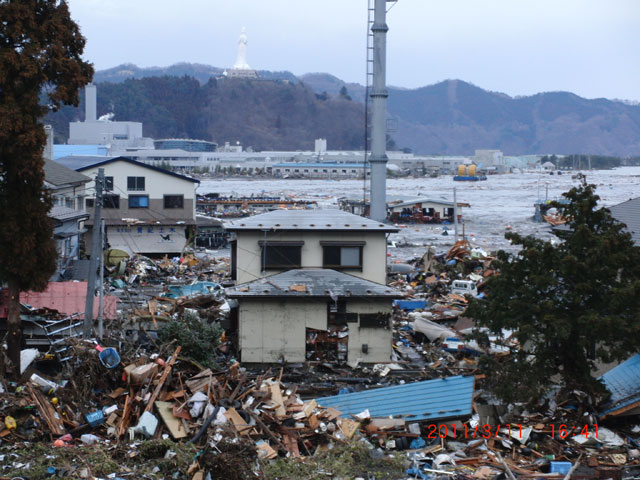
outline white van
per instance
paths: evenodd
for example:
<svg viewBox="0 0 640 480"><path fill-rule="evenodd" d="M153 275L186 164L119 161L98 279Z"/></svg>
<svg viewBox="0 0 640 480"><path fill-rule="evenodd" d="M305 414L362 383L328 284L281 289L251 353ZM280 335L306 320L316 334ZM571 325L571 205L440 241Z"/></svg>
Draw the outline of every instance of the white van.
<svg viewBox="0 0 640 480"><path fill-rule="evenodd" d="M464 295L470 295L474 297L477 296L478 292L476 286L474 282L470 280L454 280L451 285L450 292L455 294Z"/></svg>

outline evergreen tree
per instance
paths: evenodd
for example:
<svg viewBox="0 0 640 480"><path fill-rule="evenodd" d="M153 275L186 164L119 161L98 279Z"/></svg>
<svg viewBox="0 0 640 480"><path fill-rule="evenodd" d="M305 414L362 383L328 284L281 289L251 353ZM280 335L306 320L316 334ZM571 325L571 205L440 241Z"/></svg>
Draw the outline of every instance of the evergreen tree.
<svg viewBox="0 0 640 480"><path fill-rule="evenodd" d="M49 109L56 110L62 104L78 104L78 89L92 79L93 67L80 59L85 43L77 25L71 20L66 2L58 0L0 0L0 101L0 226L0 280L8 285L8 338L9 356L18 374L21 340L21 327L19 313L19 292L28 289L43 290L56 267L56 253L52 223L48 216L52 200L44 189L43 154L46 136L41 120ZM40 104L40 97L46 98L47 106Z"/></svg>
<svg viewBox="0 0 640 480"><path fill-rule="evenodd" d="M516 233L508 233L504 236L523 248L515 255L500 251L495 265L499 273L487 281L487 299L473 299L466 313L494 333L500 333L502 329L512 330L521 348L505 360L490 358L483 359L491 372L488 378L496 392L506 400L529 400L538 398L549 385L553 376L558 374L567 389L578 389L593 394L603 393L603 386L591 376L596 363L623 359L640 348L640 250L622 224L616 221L606 208L597 208L598 197L595 193L595 185L587 184L585 177L581 175L581 184L563 195L569 204L555 203L555 207L568 219L568 229L557 231L561 241L558 245L530 237L522 237Z"/></svg>

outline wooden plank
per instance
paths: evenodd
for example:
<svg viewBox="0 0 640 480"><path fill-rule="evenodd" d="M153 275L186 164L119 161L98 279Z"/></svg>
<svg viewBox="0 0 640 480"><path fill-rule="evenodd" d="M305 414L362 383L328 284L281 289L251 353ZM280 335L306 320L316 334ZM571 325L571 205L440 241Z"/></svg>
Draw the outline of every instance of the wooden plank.
<svg viewBox="0 0 640 480"><path fill-rule="evenodd" d="M298 443L294 437L287 434L283 434L282 441L287 451L294 457L300 457L299 446L298 448Z"/></svg>
<svg viewBox="0 0 640 480"><path fill-rule="evenodd" d="M167 402L156 401L155 405L161 418L174 439L186 438L187 434L183 427L181 420L173 415L173 403Z"/></svg>
<svg viewBox="0 0 640 480"><path fill-rule="evenodd" d="M29 383L27 383L27 388L39 412L43 419L47 424L52 434L58 436L64 435L66 432L64 425L60 417L51 404L38 389L33 389Z"/></svg>
<svg viewBox="0 0 640 480"><path fill-rule="evenodd" d="M270 385L271 399L276 405L276 415L278 418L282 418L286 417L287 413L286 409L284 406L284 402L280 388L279 384L275 383Z"/></svg>
<svg viewBox="0 0 640 480"><path fill-rule="evenodd" d="M152 409L155 401L163 387L166 380L181 350L181 346L178 346L175 351L170 360L167 364L161 378L148 403L144 411L149 413Z"/></svg>
<svg viewBox="0 0 640 480"><path fill-rule="evenodd" d="M251 430L251 426L246 423L244 419L240 416L234 408L230 408L224 414L227 419L231 421L238 432L242 435L248 435L250 430Z"/></svg>

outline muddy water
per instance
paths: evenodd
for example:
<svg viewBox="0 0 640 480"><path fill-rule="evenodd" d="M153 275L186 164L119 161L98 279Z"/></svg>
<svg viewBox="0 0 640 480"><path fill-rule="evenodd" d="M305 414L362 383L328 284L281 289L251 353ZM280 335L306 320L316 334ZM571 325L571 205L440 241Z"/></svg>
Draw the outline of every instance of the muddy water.
<svg viewBox="0 0 640 480"><path fill-rule="evenodd" d="M452 177L387 179L387 199L397 196L409 197L422 197L452 201L454 186L457 191L457 201L470 204L470 208L462 208L463 224L460 228L472 244L488 251L499 249L513 250L503 234L509 229L547 239L555 238L550 232L549 225L533 222L534 204L538 199L556 199L578 182L570 174L554 175L529 173L489 176L487 181L473 182L453 182ZM216 191L222 195L287 195L300 199L314 200L323 208L337 208L337 198L345 196L362 197L363 180L280 180L263 178L252 180L242 179L202 180L198 191L199 195ZM402 247L389 247L392 260L404 260L423 254L426 246L435 246L438 252L447 251L453 243L453 226L431 225L399 225L401 231L390 236L389 240ZM595 170L585 172L588 182L596 184L601 206L610 206L640 195L640 167L623 167L612 170Z"/></svg>

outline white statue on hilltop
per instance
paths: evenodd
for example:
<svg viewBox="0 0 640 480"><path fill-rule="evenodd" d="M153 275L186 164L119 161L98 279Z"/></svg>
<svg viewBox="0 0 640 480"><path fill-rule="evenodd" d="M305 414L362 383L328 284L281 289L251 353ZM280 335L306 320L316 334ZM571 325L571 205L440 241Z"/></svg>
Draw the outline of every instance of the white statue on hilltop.
<svg viewBox="0 0 640 480"><path fill-rule="evenodd" d="M238 45L238 51L236 61L232 69L241 70L250 70L250 66L246 62L247 40L246 29L247 28L243 27L239 38Z"/></svg>

